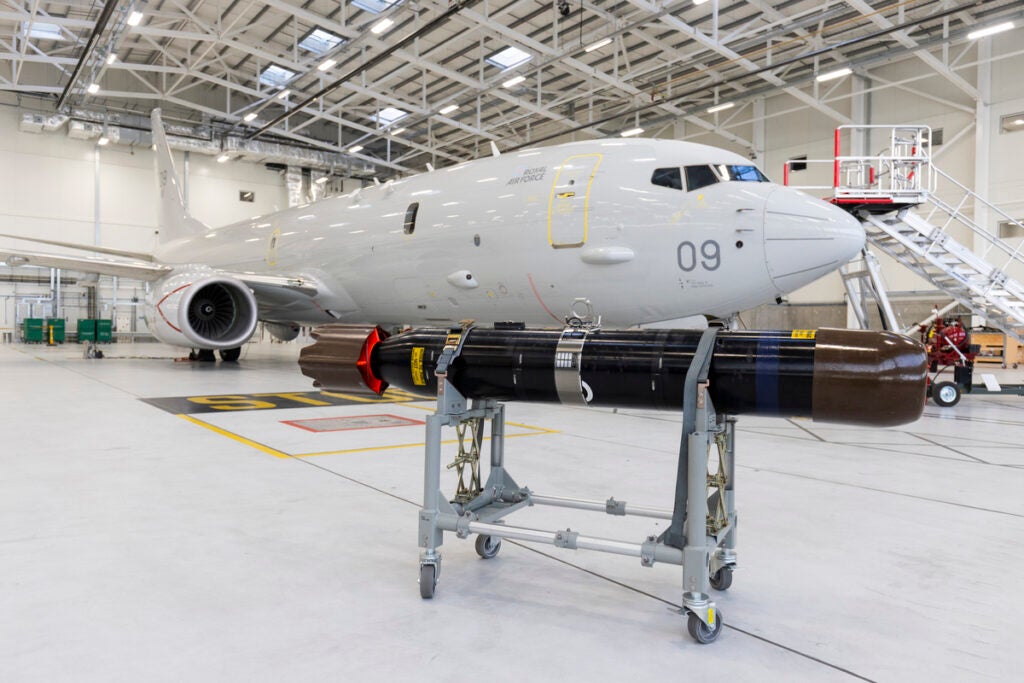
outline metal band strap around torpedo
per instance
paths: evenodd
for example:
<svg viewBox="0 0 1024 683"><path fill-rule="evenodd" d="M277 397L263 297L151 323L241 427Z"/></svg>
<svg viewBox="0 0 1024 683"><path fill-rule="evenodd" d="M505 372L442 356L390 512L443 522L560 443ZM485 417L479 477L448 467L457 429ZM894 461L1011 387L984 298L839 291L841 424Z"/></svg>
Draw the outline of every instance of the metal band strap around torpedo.
<svg viewBox="0 0 1024 683"><path fill-rule="evenodd" d="M555 350L554 371L554 381L559 400L564 404L573 405L587 405L592 397L592 393L581 377L581 358L588 332L587 329L568 328L562 332Z"/></svg>

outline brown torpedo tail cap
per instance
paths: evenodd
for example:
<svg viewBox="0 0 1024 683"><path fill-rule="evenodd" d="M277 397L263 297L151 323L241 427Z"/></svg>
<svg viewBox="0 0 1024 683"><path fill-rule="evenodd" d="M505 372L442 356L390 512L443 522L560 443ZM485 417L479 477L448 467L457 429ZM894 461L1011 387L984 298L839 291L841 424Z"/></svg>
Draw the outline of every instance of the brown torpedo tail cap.
<svg viewBox="0 0 1024 683"><path fill-rule="evenodd" d="M898 333L824 328L817 331L812 392L812 416L815 421L821 421L889 427L913 422L921 416L926 398L927 363L925 350L921 343Z"/></svg>
<svg viewBox="0 0 1024 683"><path fill-rule="evenodd" d="M374 375L371 365L371 358L374 347L389 336L380 327L361 325L329 324L316 327L312 335L317 342L300 350L299 364L303 374L314 379L314 386L329 391L342 391L350 393L381 395L389 385Z"/></svg>

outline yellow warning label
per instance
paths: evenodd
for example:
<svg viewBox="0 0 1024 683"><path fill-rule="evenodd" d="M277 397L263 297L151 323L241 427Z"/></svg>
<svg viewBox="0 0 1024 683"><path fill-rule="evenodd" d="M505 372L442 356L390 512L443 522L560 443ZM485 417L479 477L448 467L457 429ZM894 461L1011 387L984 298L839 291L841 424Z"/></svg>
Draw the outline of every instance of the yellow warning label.
<svg viewBox="0 0 1024 683"><path fill-rule="evenodd" d="M427 384L423 366L424 352L424 347L413 347L411 355L411 370L413 382L417 386L424 386Z"/></svg>
<svg viewBox="0 0 1024 683"><path fill-rule="evenodd" d="M708 625L713 628L715 625L715 610L712 608L708 608Z"/></svg>
<svg viewBox="0 0 1024 683"><path fill-rule="evenodd" d="M791 333L791 338L798 339L815 339L816 335L816 330L793 330Z"/></svg>

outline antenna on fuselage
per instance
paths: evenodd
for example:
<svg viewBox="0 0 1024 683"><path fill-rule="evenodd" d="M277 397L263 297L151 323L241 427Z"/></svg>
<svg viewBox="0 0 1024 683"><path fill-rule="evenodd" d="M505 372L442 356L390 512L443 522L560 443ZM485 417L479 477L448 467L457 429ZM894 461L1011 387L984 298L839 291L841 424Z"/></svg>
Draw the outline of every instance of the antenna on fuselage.
<svg viewBox="0 0 1024 683"><path fill-rule="evenodd" d="M494 157L498 157L501 153L496 143L492 140L490 143L491 150Z"/></svg>
<svg viewBox="0 0 1024 683"><path fill-rule="evenodd" d="M432 172L435 170L433 165L432 164L428 162L426 165L427 169L428 172Z"/></svg>

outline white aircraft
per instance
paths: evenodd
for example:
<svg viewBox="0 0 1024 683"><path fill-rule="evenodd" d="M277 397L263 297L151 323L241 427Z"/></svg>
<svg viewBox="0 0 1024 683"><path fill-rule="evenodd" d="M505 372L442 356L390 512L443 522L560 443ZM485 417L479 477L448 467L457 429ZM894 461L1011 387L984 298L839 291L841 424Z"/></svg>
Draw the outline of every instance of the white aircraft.
<svg viewBox="0 0 1024 683"><path fill-rule="evenodd" d="M160 205L157 244L152 254L42 240L33 241L83 250L81 257L0 248L0 259L11 265L35 265L126 277L151 282L144 310L149 329L162 342L197 349L210 361L215 349L232 361L262 319L274 336L287 341L297 335L297 325L343 321L388 324L435 324L467 319L488 322L513 321L536 325L562 324L575 298L588 298L606 326L624 327L701 315L724 317L778 298L841 266L862 249L866 234L856 219L823 201L772 183L744 157L713 147L679 141L643 139L609 139L577 142L498 155L402 179L219 228L210 228L187 214L158 109L152 115Z"/></svg>

